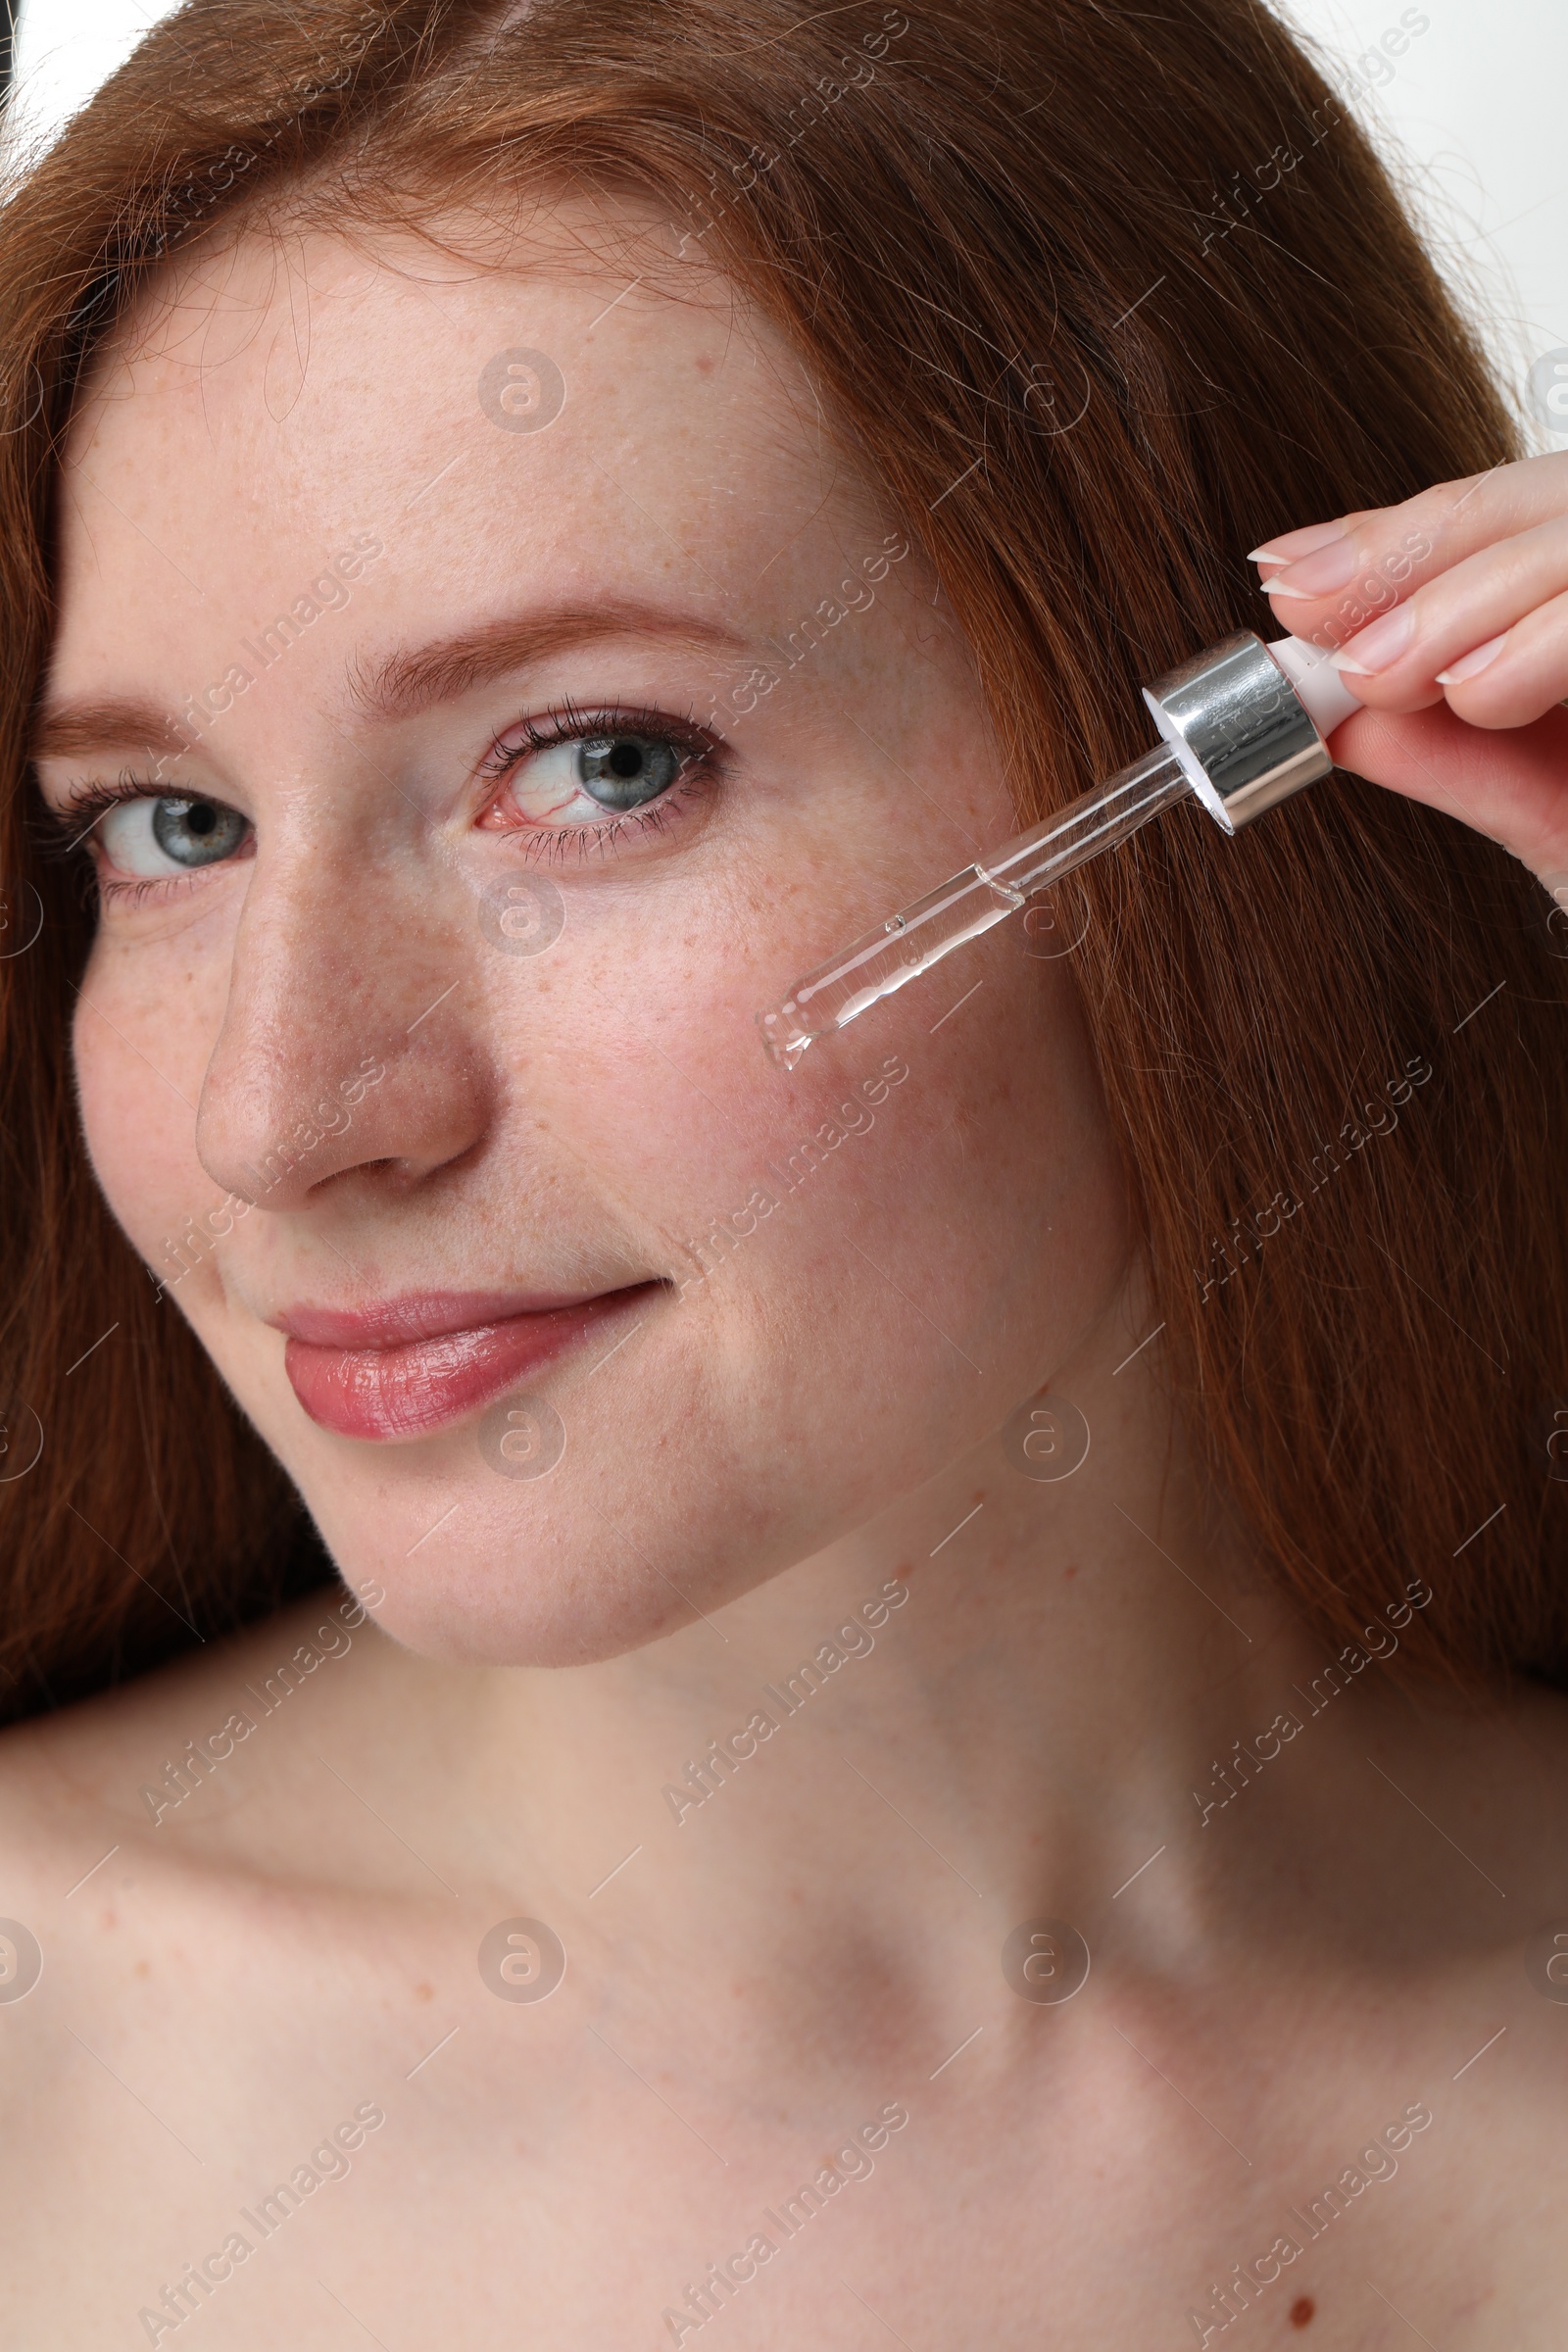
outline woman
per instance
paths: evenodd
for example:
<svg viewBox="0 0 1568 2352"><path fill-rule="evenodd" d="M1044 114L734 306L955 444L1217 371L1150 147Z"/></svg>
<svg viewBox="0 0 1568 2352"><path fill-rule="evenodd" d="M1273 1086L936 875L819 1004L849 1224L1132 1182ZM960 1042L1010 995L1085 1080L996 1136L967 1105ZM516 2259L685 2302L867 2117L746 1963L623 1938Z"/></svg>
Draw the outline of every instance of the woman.
<svg viewBox="0 0 1568 2352"><path fill-rule="evenodd" d="M5 2288L16 2342L481 2343L1155 2344L1313 2328L1325 2344L1546 2345L1560 2311L1565 1764L1558 1391L1568 1392L1560 965L1543 884L1567 867L1568 459L1520 460L1496 397L1359 133L1284 32L1249 2L930 13L614 3L267 11L194 0L153 34L8 206L8 756L37 781L8 801L9 1674L3 1875L7 2202L25 2231ZM1136 683L1258 613L1251 549L1282 621L1343 655L1368 707L1334 737L1342 773L1233 843L1186 808L1088 871L1053 929L1006 924L784 1075L760 1053L754 1015L845 940L1143 748Z"/></svg>

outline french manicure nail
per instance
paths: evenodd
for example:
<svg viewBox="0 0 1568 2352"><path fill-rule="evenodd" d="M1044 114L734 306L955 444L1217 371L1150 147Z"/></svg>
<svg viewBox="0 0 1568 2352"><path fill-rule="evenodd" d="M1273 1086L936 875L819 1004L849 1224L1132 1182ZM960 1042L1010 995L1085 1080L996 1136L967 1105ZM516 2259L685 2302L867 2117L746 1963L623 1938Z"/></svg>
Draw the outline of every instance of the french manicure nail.
<svg viewBox="0 0 1568 2352"><path fill-rule="evenodd" d="M1411 607L1406 604L1380 617L1350 640L1348 645L1331 656L1332 665L1340 671L1354 675L1373 675L1389 667L1404 652L1415 632L1416 616Z"/></svg>
<svg viewBox="0 0 1568 2352"><path fill-rule="evenodd" d="M1478 646L1445 670L1435 673L1437 684L1447 685L1462 682L1476 675L1493 662L1505 642L1510 631L1506 630Z"/></svg>
<svg viewBox="0 0 1568 2352"><path fill-rule="evenodd" d="M1328 595L1345 587L1354 575L1361 561L1355 540L1341 534L1335 539L1304 555L1291 559L1284 575L1298 592L1312 597Z"/></svg>
<svg viewBox="0 0 1568 2352"><path fill-rule="evenodd" d="M1277 595L1286 599L1296 599L1299 601L1314 601L1306 592L1294 587L1285 585L1276 577L1266 577L1259 582L1259 592L1272 596Z"/></svg>
<svg viewBox="0 0 1568 2352"><path fill-rule="evenodd" d="M1307 555L1345 535L1348 526L1343 521L1333 521L1289 531L1250 552L1247 561L1266 560L1290 563Z"/></svg>

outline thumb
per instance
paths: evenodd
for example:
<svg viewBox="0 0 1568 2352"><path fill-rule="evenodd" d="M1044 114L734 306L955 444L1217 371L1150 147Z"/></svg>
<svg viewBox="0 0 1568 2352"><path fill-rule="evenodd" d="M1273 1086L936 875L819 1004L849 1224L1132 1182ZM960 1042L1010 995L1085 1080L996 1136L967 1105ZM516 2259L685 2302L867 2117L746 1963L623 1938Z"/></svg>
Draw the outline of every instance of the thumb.
<svg viewBox="0 0 1568 2352"><path fill-rule="evenodd" d="M1444 703L1412 712L1396 713L1364 709L1351 714L1332 733L1327 745L1338 766L1447 813L1499 844L1543 879L1568 871L1568 710L1558 705L1532 723L1512 729L1483 729L1463 721Z"/></svg>

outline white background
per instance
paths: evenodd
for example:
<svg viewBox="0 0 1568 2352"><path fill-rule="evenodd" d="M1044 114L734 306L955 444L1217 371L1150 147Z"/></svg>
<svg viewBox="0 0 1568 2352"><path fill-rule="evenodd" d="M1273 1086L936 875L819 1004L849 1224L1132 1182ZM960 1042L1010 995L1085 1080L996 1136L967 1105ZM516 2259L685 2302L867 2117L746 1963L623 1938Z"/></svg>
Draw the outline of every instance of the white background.
<svg viewBox="0 0 1568 2352"><path fill-rule="evenodd" d="M1319 61L1331 81L1349 96L1391 164L1444 272L1480 324L1514 404L1529 418L1527 383L1533 361L1568 344L1568 9L1565 0L1432 0L1420 10L1431 24L1396 59L1383 58L1393 77L1369 91L1355 66L1398 25L1405 0L1275 0L1298 31L1319 46ZM24 136L44 134L82 102L166 8L160 0L23 0L19 60L19 110ZM1540 423L1532 428L1536 447L1568 446L1567 416L1554 445Z"/></svg>

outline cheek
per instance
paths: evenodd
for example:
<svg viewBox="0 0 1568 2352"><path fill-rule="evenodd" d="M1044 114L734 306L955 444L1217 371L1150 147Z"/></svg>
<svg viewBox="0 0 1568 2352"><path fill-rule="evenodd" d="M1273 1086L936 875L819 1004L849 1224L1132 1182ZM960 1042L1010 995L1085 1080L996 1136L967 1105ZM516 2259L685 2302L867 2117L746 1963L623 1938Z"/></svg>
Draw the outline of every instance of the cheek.
<svg viewBox="0 0 1568 2352"><path fill-rule="evenodd" d="M910 1078L890 1097L889 1167L872 1179L882 1254L865 1244L888 1278L876 1282L878 1321L905 1334L904 1362L946 1371L960 1407L949 1455L996 1427L1054 1372L1106 1308L1124 1271L1129 1241L1122 1181L1068 961L1036 961L1020 922L1013 917L891 1001L887 1043L908 1064Z"/></svg>
<svg viewBox="0 0 1568 2352"><path fill-rule="evenodd" d="M563 1117L583 1157L657 1234L665 1268L687 1285L681 1310L702 1340L709 1403L756 1452L816 1463L822 1499L858 1509L981 1439L1045 1379L1104 1306L1120 1276L1127 1249L1120 1181L1068 963L1034 958L1020 923L1004 923L808 1053L790 1074L764 1056L753 1015L768 1000L776 955L750 959L739 933L702 976L686 972L663 1012L652 989L633 1025L593 1031Z"/></svg>
<svg viewBox="0 0 1568 2352"><path fill-rule="evenodd" d="M286 1397L276 1420L288 1461L329 1544L354 1579L372 1573L389 1592L381 1623L416 1649L441 1657L560 1663L616 1654L668 1628L679 1594L710 1610L864 1523L982 1441L1060 1366L1115 1295L1126 1256L1119 1177L1069 970L1033 958L1020 924L1007 922L808 1054L792 1075L767 1060L752 1016L775 994L777 925L749 926L713 892L689 936L649 924L573 941L574 960L475 977L474 1035L511 1083L515 1145L493 1155L470 1272L577 1265L597 1285L667 1276L675 1285L602 1368L564 1363L545 1386L569 1433L562 1469L536 1485L500 1480L478 1460L471 1427L368 1460L300 1426ZM449 1501L463 1504L462 1536L424 1543ZM835 1113L858 1095L868 1118L852 1134ZM527 1237L520 1254L496 1240L510 1231Z"/></svg>
<svg viewBox="0 0 1568 2352"><path fill-rule="evenodd" d="M177 1234L188 1216L202 1217L223 1196L202 1169L196 1151L194 1110L211 1048L213 1023L203 1018L199 986L184 967L157 976L134 967L130 958L100 948L91 957L74 1021L73 1044L80 1112L89 1157L113 1212L143 1259L157 1267L165 1237Z"/></svg>

